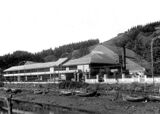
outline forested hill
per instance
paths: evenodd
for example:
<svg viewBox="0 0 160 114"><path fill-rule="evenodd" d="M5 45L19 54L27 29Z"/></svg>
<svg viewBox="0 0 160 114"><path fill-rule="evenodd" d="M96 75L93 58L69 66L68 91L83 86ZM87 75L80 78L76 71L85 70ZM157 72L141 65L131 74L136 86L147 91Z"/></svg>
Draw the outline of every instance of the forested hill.
<svg viewBox="0 0 160 114"><path fill-rule="evenodd" d="M91 39L91 40L75 43L65 45L57 47L54 49L49 49L41 51L42 52L32 53L24 51L17 51L11 54L7 54L3 56L0 56L0 68L4 69L8 68L12 66L18 65L22 63L23 65L23 61L45 62L51 61L55 61L59 58L61 57L78 58L89 53L89 49L93 47L94 45L99 44L99 40L97 39ZM129 29L123 33L118 34L117 36L108 41L102 43L105 45L111 45L120 46L120 47L124 46L127 48L132 50L143 57L146 60L150 62L150 44L152 39L160 35L160 22L153 22L155 23L151 23L144 25L140 25L133 27L130 29ZM156 73L160 72L160 48L154 48L154 61L158 62L154 64L155 70ZM154 46L160 46L160 40L156 40L154 44Z"/></svg>
<svg viewBox="0 0 160 114"><path fill-rule="evenodd" d="M26 60L27 61L42 62L55 61L59 58L62 57L77 58L82 56L89 52L88 47L93 46L99 43L99 40L97 39L93 39L89 40L76 43L73 43L57 47L54 49L50 49L44 50L40 52L35 53L31 53L26 51L16 51L11 54L7 54L3 56L0 56L0 68L3 69L9 68L9 67L17 65L24 64ZM77 50L78 53L75 53L75 49L76 50ZM74 50L74 53L71 52L73 52Z"/></svg>
<svg viewBox="0 0 160 114"><path fill-rule="evenodd" d="M154 22L141 26L143 25L139 25L134 27L123 33L118 34L118 35L110 40L103 43L103 44L108 45L123 46L124 46L132 50L143 57L146 60L150 62L151 54L150 52L151 42L152 39L159 36L160 34L160 22ZM156 63L154 64L155 72L156 73L160 74L160 48L154 48L154 61L158 63ZM154 43L154 47L159 47L160 45L160 40L156 40Z"/></svg>

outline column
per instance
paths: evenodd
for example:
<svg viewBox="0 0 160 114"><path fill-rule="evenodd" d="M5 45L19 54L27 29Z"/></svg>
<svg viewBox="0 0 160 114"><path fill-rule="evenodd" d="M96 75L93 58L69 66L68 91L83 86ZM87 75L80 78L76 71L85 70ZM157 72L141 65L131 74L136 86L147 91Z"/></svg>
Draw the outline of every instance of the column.
<svg viewBox="0 0 160 114"><path fill-rule="evenodd" d="M122 73L122 80L126 79L125 78L125 73Z"/></svg>
<svg viewBox="0 0 160 114"><path fill-rule="evenodd" d="M107 82L107 74L104 74L104 82Z"/></svg>
<svg viewBox="0 0 160 114"><path fill-rule="evenodd" d="M84 82L87 82L87 74L84 74Z"/></svg>
<svg viewBox="0 0 160 114"><path fill-rule="evenodd" d="M50 76L50 82L52 78L51 77L51 73Z"/></svg>
<svg viewBox="0 0 160 114"><path fill-rule="evenodd" d="M99 82L99 75L96 75L96 82Z"/></svg>
<svg viewBox="0 0 160 114"><path fill-rule="evenodd" d="M77 74L75 71L74 76L74 81L77 81L76 73Z"/></svg>
<svg viewBox="0 0 160 114"><path fill-rule="evenodd" d="M77 75L77 82L79 82L79 72Z"/></svg>
<svg viewBox="0 0 160 114"><path fill-rule="evenodd" d="M18 82L22 81L21 80L19 75L18 78Z"/></svg>
<svg viewBox="0 0 160 114"><path fill-rule="evenodd" d="M26 75L25 77L25 81L28 81L28 79Z"/></svg>

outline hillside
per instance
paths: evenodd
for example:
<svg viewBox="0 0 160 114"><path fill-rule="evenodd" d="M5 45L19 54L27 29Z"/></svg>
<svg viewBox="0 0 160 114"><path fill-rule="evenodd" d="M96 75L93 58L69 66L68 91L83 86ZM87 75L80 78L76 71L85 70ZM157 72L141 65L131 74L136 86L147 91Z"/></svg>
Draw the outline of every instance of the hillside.
<svg viewBox="0 0 160 114"><path fill-rule="evenodd" d="M89 53L95 46L95 45L99 44L99 40L97 39L91 39L91 40L74 43L69 44L57 47L54 49L50 49L44 50L40 52L35 53L31 53L24 51L17 51L11 54L7 54L3 56L0 56L0 68L5 69L11 67L11 66L20 65L20 63L24 63L24 61L44 62L52 61L56 61L58 58L63 57L67 57L73 59L81 57ZM102 45L107 46L108 48L109 45L117 47L122 47L124 46L129 49L133 51L142 57L142 59L144 59L150 62L150 44L152 39L160 35L160 22L153 22L155 23L151 23L141 26L143 25L140 25L133 27L130 29L129 29L123 33L118 34L117 36L108 41L102 43ZM158 63L154 63L155 73L160 74L160 49L156 48L154 48L154 61ZM156 40L154 43L154 47L160 46L160 40Z"/></svg>
<svg viewBox="0 0 160 114"><path fill-rule="evenodd" d="M76 58L80 57L88 53L89 53L88 47L93 46L99 43L99 40L97 39L90 39L92 40L83 41L75 43L68 44L61 46L57 47L54 49L50 49L44 50L40 52L35 53L31 53L26 51L16 51L11 54L7 54L3 56L0 56L0 68L3 69L9 68L9 67L23 64L27 61L40 62L44 62L55 61L59 58L61 57Z"/></svg>
<svg viewBox="0 0 160 114"><path fill-rule="evenodd" d="M142 58L148 61L151 61L150 47L151 43L150 45L152 39L160 35L160 22L153 22L155 23L150 23L143 26L141 25L137 25L139 26L134 27L123 33L118 34L118 35L110 40L103 43L105 45L111 45L123 47L124 46L129 49L133 50L135 52L139 55L143 57ZM153 53L154 51L154 58L155 64L154 62L155 73L159 74L160 72L160 63L158 63L160 59L160 49L156 48L157 47L159 46L160 42L159 42L160 40L156 40L154 43L154 48L155 46Z"/></svg>

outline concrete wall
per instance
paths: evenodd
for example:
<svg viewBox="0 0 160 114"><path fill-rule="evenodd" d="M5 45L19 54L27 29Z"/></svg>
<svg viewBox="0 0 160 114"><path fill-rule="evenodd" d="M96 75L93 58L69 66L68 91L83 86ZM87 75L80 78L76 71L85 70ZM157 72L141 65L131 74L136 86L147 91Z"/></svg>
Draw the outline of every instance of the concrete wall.
<svg viewBox="0 0 160 114"><path fill-rule="evenodd" d="M103 82L99 82L98 80L98 76L97 75L96 79L85 79L85 82L88 83L93 83L91 84L96 83L106 83L110 84L115 83L131 83L135 82L140 83L153 83L153 78L147 78L146 76L142 77L137 77L129 78L125 78L117 79L117 80L113 78L111 79L106 78L106 76L104 76L104 81ZM154 83L160 83L160 77L156 77L155 79L154 77Z"/></svg>

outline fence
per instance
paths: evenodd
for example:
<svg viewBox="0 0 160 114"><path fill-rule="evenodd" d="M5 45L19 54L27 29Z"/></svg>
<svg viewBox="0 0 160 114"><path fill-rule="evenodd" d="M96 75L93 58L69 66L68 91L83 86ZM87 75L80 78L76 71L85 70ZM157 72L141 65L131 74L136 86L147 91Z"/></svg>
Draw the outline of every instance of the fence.
<svg viewBox="0 0 160 114"><path fill-rule="evenodd" d="M142 77L138 77L126 78L122 78L115 80L117 79L111 78L113 79L107 78L104 76L104 81L100 82L99 82L98 77L97 75L96 79L85 79L85 82L88 83L93 83L91 84L95 83L106 83L110 84L115 83L131 83L135 82L142 83L153 83L153 78L147 78L146 76ZM154 83L160 83L160 77L155 77L154 79Z"/></svg>

